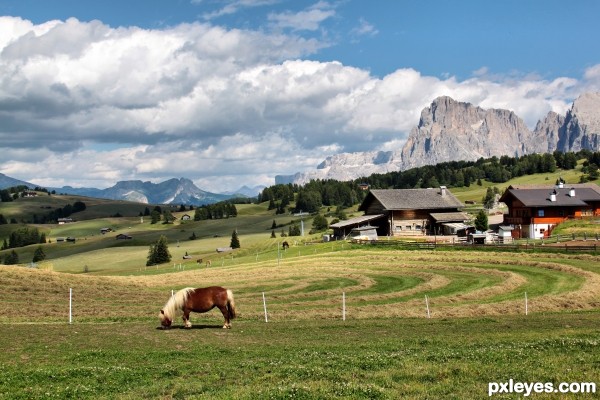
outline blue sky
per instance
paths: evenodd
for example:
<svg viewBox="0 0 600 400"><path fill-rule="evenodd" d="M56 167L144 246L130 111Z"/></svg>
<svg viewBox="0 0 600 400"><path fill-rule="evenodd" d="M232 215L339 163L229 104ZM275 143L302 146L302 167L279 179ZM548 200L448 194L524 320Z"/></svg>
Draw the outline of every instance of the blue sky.
<svg viewBox="0 0 600 400"><path fill-rule="evenodd" d="M483 67L496 74L538 74L543 77L572 76L583 75L584 69L598 63L600 48L598 21L600 2L593 0L564 1L558 0L502 0L423 1L419 0L389 1L379 0L371 1L344 0L330 2L324 9L333 11L315 30L286 28L300 35L323 38L330 45L309 58L324 61L338 60L344 64L370 70L375 75L382 76L402 67L414 68L424 74L439 76L450 74L465 80ZM0 4L0 14L18 16L39 23L54 19L64 20L71 17L84 21L99 20L113 27L134 26L151 29L158 29L183 23L206 22L231 28L276 30L275 23L268 15L299 13L319 4L315 1L267 0L230 1L208 0L109 0L99 1L77 0L2 0Z"/></svg>
<svg viewBox="0 0 600 400"><path fill-rule="evenodd" d="M600 90L600 32L598 20L600 2L587 0L569 2L550 0L377 1L197 0L54 0L0 0L0 117L0 145L6 149L0 159L0 173L41 184L106 187L124 179L162 180L183 175L209 191L233 190L242 185L272 184L275 174L290 174L316 167L326 156L341 152L399 150L424 107L441 94L488 108L507 108L516 112L531 127L549 111L564 113L581 92ZM35 162L29 155L32 148L38 148Z"/></svg>

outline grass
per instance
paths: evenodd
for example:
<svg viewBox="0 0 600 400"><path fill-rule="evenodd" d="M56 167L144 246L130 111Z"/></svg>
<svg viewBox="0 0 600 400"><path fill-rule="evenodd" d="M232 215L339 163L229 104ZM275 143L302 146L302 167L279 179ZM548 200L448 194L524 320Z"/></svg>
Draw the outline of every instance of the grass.
<svg viewBox="0 0 600 400"><path fill-rule="evenodd" d="M0 356L0 398L11 399L66 398L123 399L159 399L195 398L228 399L283 398L421 399L432 398L465 399L487 397L488 382L506 382L510 379L522 382L594 382L599 375L600 342L598 338L597 313L571 313L528 316L503 316L490 319L374 319L339 321L285 321L273 323L244 320L236 321L232 330L216 328L212 319L204 319L192 329L157 330L154 323L148 321L123 324L36 324L0 325L0 340L12 343ZM577 395L577 398L594 398L590 395ZM541 394L535 398L557 398ZM515 398L499 394L496 398Z"/></svg>
<svg viewBox="0 0 600 400"><path fill-rule="evenodd" d="M267 248L257 257L252 252L240 253L223 265L154 275L118 276L61 273L18 267L0 267L0 341L11 344L0 353L0 399L173 399L336 398L359 399L466 399L487 397L488 382L592 382L600 375L600 329L597 323L600 312L600 258L587 255L553 255L464 252L406 251L326 244L292 247L277 263L276 250ZM218 312L191 316L194 328L185 331L178 320L175 329L159 331L157 314L172 290L191 285L221 284L234 290L239 317L231 330L221 330L222 320ZM67 324L69 288L73 288L74 324ZM341 321L341 291L347 294L347 320ZM530 315L524 316L522 292L530 294ZM261 292L266 294L270 322L264 322ZM429 295L432 318L426 319L423 295ZM120 274L116 265L98 273ZM539 399L556 398L553 394L535 394ZM494 398L513 398L513 395L498 395ZM595 398L579 394L576 398Z"/></svg>
<svg viewBox="0 0 600 400"><path fill-rule="evenodd" d="M89 200L87 209L74 224L41 226L53 241L43 246L49 260L38 269L0 266L0 341L7 344L0 353L0 399L74 398L79 399L209 398L236 399L273 398L421 399L432 398L462 399L487 397L488 382L596 382L600 373L600 348L598 320L600 313L600 257L594 255L430 250L406 251L391 247L349 245L343 242L311 243L320 237L284 238L292 245L288 251L277 250L282 238L268 239L275 219L277 236L294 218L274 215L263 205L239 205L237 219L152 225L136 216L146 205ZM173 290L189 286L221 285L234 290L239 315L231 330L221 330L222 320L218 312L192 316L193 330L180 329L158 330L158 312ZM58 208L79 198L52 196L0 204L4 216L29 214L43 205ZM146 268L147 247L162 234L168 237L173 262ZM232 230L237 229L243 248L229 253L216 253L215 248L228 246ZM489 183L470 192L451 189L461 199L481 200ZM21 263L28 263L37 245L19 249ZM73 290L73 324L67 324L69 288ZM77 243L56 243L55 237L77 236ZM133 240L116 241L116 233L129 233ZM0 238L14 228L13 224L0 226ZM267 303L269 322L264 323L263 292ZM197 258L213 261L210 268L196 263ZM346 321L342 321L342 292L345 296ZM116 232L100 235L102 227L112 227ZM564 229L588 229L575 222ZM426 318L425 295L433 318ZM556 398L555 394L537 394L536 398ZM525 292L528 298L528 316L524 315ZM494 398L514 398L514 395L499 395ZM124 218L109 217L119 211ZM200 240L188 240L193 232ZM193 259L183 260L185 252Z"/></svg>

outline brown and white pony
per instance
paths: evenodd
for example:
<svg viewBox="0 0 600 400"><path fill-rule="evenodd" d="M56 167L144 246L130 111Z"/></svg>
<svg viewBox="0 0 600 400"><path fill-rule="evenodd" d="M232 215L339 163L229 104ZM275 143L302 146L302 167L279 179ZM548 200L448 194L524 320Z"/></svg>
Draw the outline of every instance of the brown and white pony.
<svg viewBox="0 0 600 400"><path fill-rule="evenodd" d="M160 312L159 317L162 325L165 329L170 327L176 314L183 312L183 319L185 328L192 328L189 318L190 312L204 313L216 307L221 311L225 320L223 328L231 329L230 320L235 318L236 314L234 299L232 291L218 286L203 288L186 288L178 291L170 298Z"/></svg>

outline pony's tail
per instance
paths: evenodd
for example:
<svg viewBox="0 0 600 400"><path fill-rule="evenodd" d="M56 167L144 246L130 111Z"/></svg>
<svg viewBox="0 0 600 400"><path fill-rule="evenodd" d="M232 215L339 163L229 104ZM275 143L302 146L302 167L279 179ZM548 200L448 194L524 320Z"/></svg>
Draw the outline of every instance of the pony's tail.
<svg viewBox="0 0 600 400"><path fill-rule="evenodd" d="M228 289L227 292L227 307L230 319L234 319L236 316L235 304L234 299L233 293L232 291Z"/></svg>

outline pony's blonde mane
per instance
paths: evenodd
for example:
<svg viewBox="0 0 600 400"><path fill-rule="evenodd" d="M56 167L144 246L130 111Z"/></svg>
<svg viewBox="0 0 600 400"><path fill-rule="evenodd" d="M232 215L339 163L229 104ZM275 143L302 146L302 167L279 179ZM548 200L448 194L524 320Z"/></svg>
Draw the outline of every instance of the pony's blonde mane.
<svg viewBox="0 0 600 400"><path fill-rule="evenodd" d="M167 302L164 306L162 310L166 318L173 320L176 313L182 310L183 306L188 298L191 292L195 290L195 288L185 288L176 292Z"/></svg>

